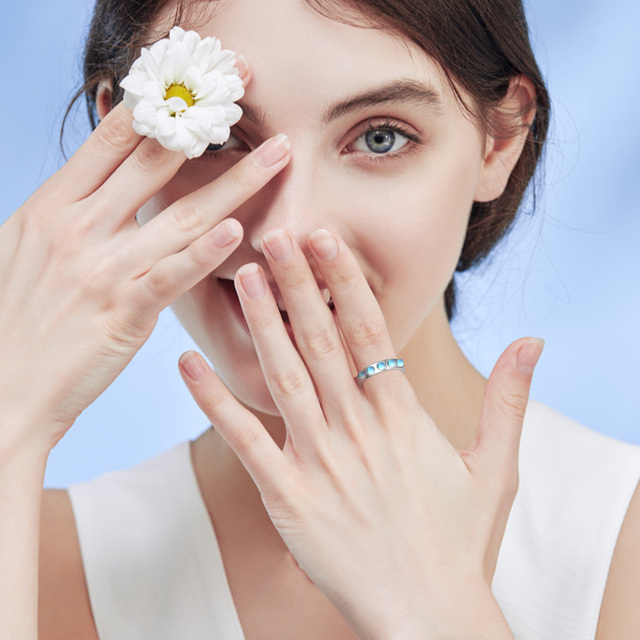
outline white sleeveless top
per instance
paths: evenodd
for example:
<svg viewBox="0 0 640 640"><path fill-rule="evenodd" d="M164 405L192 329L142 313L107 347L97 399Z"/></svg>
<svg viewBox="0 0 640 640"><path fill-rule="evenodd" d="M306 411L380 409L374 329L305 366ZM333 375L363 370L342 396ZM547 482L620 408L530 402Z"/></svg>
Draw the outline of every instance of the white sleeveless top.
<svg viewBox="0 0 640 640"><path fill-rule="evenodd" d="M89 482L70 486L69 492L77 526L92 609L100 640L245 640L229 587L216 537L194 475L188 443L182 443L164 454L128 470L109 473ZM520 486L507 526L492 588L516 640L594 640L611 559L626 511L640 476L640 448L594 432L533 401L527 411L520 452Z"/></svg>

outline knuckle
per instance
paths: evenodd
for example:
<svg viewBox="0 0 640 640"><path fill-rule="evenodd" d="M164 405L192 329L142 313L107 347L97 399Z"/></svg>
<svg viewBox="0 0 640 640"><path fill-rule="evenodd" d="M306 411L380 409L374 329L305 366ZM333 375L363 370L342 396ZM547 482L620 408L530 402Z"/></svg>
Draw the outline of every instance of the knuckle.
<svg viewBox="0 0 640 640"><path fill-rule="evenodd" d="M287 369L277 369L272 373L272 378L275 392L278 396L286 398L296 398L303 394L307 388L307 377L304 372L299 370Z"/></svg>
<svg viewBox="0 0 640 640"><path fill-rule="evenodd" d="M340 269L336 269L329 274L327 274L327 283L330 287L341 290L346 289L348 290L357 285L357 279L356 274L352 271L345 271Z"/></svg>
<svg viewBox="0 0 640 640"><path fill-rule="evenodd" d="M198 246L194 246L190 253L190 266L199 272L205 269L211 269L215 259L215 255L209 248L207 244L203 243Z"/></svg>
<svg viewBox="0 0 640 640"><path fill-rule="evenodd" d="M314 358L323 358L336 355L341 348L338 336L335 331L328 328L320 328L309 335L303 337L303 342L306 346L310 356Z"/></svg>
<svg viewBox="0 0 640 640"><path fill-rule="evenodd" d="M304 273L295 268L287 269L287 265L283 265L285 268L280 276L279 276L282 282L283 287L287 290L296 292L303 291L308 285L308 276Z"/></svg>
<svg viewBox="0 0 640 640"><path fill-rule="evenodd" d="M136 169L140 172L147 172L156 168L161 162L167 158L169 152L162 147L157 141L147 138L137 147L132 157Z"/></svg>
<svg viewBox="0 0 640 640"><path fill-rule="evenodd" d="M254 315L251 319L252 326L257 333L267 336L271 336L276 335L277 330L281 325L282 321L280 315L277 311L273 314L267 313Z"/></svg>
<svg viewBox="0 0 640 640"><path fill-rule="evenodd" d="M380 321L364 317L357 320L348 330L348 338L352 344L357 347L376 345L382 342L386 330Z"/></svg>
<svg viewBox="0 0 640 640"><path fill-rule="evenodd" d="M147 288L152 297L160 296L165 294L172 288L172 280L166 270L157 268L150 271L147 276Z"/></svg>
<svg viewBox="0 0 640 640"><path fill-rule="evenodd" d="M509 417L514 417L520 420L524 419L524 417L528 400L528 395L520 389L504 389L500 394L500 398L504 413Z"/></svg>
<svg viewBox="0 0 640 640"><path fill-rule="evenodd" d="M105 148L110 151L116 150L125 145L130 141L134 133L131 124L123 113L114 113L111 118L107 118L97 127L95 132L97 137L99 146Z"/></svg>
<svg viewBox="0 0 640 640"><path fill-rule="evenodd" d="M235 166L229 175L230 180L233 188L241 194L245 194L254 190L254 187L250 172L246 166L242 163Z"/></svg>
<svg viewBox="0 0 640 640"><path fill-rule="evenodd" d="M200 214L196 207L191 203L187 201L177 205L173 211L173 218L179 231L185 234L190 235L195 233L200 229L202 222Z"/></svg>
<svg viewBox="0 0 640 640"><path fill-rule="evenodd" d="M234 438L233 448L239 451L247 451L252 449L257 445L259 440L257 431L252 421L248 419L244 419L233 431L233 440Z"/></svg>

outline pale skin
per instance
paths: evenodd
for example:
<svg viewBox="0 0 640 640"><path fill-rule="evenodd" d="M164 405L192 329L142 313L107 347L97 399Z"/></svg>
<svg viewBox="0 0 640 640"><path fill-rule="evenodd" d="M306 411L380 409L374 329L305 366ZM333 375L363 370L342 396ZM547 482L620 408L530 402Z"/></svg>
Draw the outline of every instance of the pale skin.
<svg viewBox="0 0 640 640"><path fill-rule="evenodd" d="M246 56L252 67L241 66L247 88L245 102L266 115L264 123L241 121L227 152L189 163L132 133L129 114L120 106L110 111L108 84L103 85L98 103L102 122L87 144L2 227L0 238L1 300L0 335L15 336L6 349L0 399L8 417L0 445L0 522L0 583L0 639L96 639L71 511L65 491L40 492L47 455L81 410L103 391L148 337L160 309L170 304L221 377L215 375L198 355L186 354L179 365L187 386L215 426L192 445L193 464L215 529L246 639L467 638L512 638L489 586L517 483L517 448L530 380L542 344L525 338L506 349L488 382L475 371L456 345L445 317L442 295L456 264L472 200L491 200L500 194L524 142L524 133L507 140L484 139L457 104L435 65L418 49L401 45L389 35L324 19L296 0L228 2L200 31ZM640 621L631 595L640 591L640 558L635 541L640 530L640 499L635 497L623 528L609 578L597 639L638 636ZM323 117L331 106L401 79L434 89L441 110L405 100L362 105L324 124ZM374 163L362 143L367 121L399 123L423 140ZM408 374L386 373L358 388L351 376L362 366L391 354L406 358ZM516 110L530 99L530 83L518 78L504 106ZM285 300L296 349L276 307L271 288ZM233 278L246 319L246 326L229 300ZM327 286L331 293L342 333L319 291ZM37 582L39 514L42 499L39 592ZM39 306L60 309L47 324ZM384 579L367 574L373 556ZM338 253L327 259L322 251L333 239ZM132 194L129 208L122 210L120 193ZM267 278L263 296L250 282ZM292 257L279 261L289 240ZM271 138L284 131L290 144ZM216 232L226 246L212 244Z"/></svg>

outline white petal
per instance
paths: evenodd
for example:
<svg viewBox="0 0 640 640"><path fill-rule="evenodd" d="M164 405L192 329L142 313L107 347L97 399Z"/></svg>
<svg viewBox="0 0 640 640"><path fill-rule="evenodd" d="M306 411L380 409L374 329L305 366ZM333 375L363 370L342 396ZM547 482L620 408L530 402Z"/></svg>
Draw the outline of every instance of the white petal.
<svg viewBox="0 0 640 640"><path fill-rule="evenodd" d="M209 140L199 139L187 150L185 150L185 154L187 158L191 158L200 157L206 150L209 144Z"/></svg>
<svg viewBox="0 0 640 640"><path fill-rule="evenodd" d="M132 124L133 124L133 129L139 134L147 137L154 138L155 137L154 132L154 127L149 127L146 123L142 123L138 121L134 120Z"/></svg>
<svg viewBox="0 0 640 640"><path fill-rule="evenodd" d="M217 122L213 114L210 110L193 107L183 114L183 121L188 128L193 131L196 132L200 131L205 132Z"/></svg>
<svg viewBox="0 0 640 640"><path fill-rule="evenodd" d="M176 25L170 30L169 35L169 40L173 42L174 41L178 42L183 40L185 36L185 30L180 27Z"/></svg>
<svg viewBox="0 0 640 640"><path fill-rule="evenodd" d="M138 102L133 111L134 120L144 124L150 127L155 127L157 119L158 109L145 100L143 99Z"/></svg>
<svg viewBox="0 0 640 640"><path fill-rule="evenodd" d="M186 72L186 71L191 65L191 52L187 46L186 42L182 42L174 45L170 50L169 54L174 56L176 61L176 66L183 70L182 73Z"/></svg>
<svg viewBox="0 0 640 640"><path fill-rule="evenodd" d="M168 109L158 111L156 123L156 126L159 136L166 137L174 136L176 131L176 119L169 115Z"/></svg>
<svg viewBox="0 0 640 640"><path fill-rule="evenodd" d="M139 96L125 91L123 101L125 108L129 109L133 109L137 105L141 98Z"/></svg>
<svg viewBox="0 0 640 640"><path fill-rule="evenodd" d="M203 83L203 79L201 70L196 66L190 66L185 73L183 77L183 82L185 86L193 95L197 97L198 92L200 91Z"/></svg>
<svg viewBox="0 0 640 640"><path fill-rule="evenodd" d="M130 93L135 95L142 96L144 84L148 81L148 77L143 74L129 74L120 82L120 86L124 89Z"/></svg>
<svg viewBox="0 0 640 640"><path fill-rule="evenodd" d="M215 69L221 73L230 73L232 68L234 68L236 60L236 55L233 51L227 50L222 50L217 56L215 60Z"/></svg>
<svg viewBox="0 0 640 640"><path fill-rule="evenodd" d="M229 76L224 76L227 80L231 94L231 100L234 102L240 99L244 96L244 88L242 80L238 77L229 79Z"/></svg>
<svg viewBox="0 0 640 640"><path fill-rule="evenodd" d="M181 121L182 120L177 120L176 125L176 136L178 144L181 149L186 149L192 145L196 142L197 138Z"/></svg>
<svg viewBox="0 0 640 640"><path fill-rule="evenodd" d="M165 102L169 109L170 113L174 114L183 112L188 109L188 105L185 100L179 97L175 96L165 100Z"/></svg>
<svg viewBox="0 0 640 640"><path fill-rule="evenodd" d="M199 34L194 31L189 31L185 33L182 41L189 52L190 56L194 56L193 55L201 41Z"/></svg>
<svg viewBox="0 0 640 640"><path fill-rule="evenodd" d="M184 44L176 41L168 51L163 62L162 70L163 72L162 76L166 86L173 84L181 84L184 75L189 66L189 54Z"/></svg>
<svg viewBox="0 0 640 640"><path fill-rule="evenodd" d="M164 101L165 91L161 84L154 80L150 80L145 83L142 93L145 100L159 108L164 104L165 100Z"/></svg>
<svg viewBox="0 0 640 640"><path fill-rule="evenodd" d="M159 70L159 73L161 73L162 63L164 59L171 44L168 40L164 39L157 42L153 44L149 50L149 52Z"/></svg>
<svg viewBox="0 0 640 640"><path fill-rule="evenodd" d="M144 74L144 75L160 81L160 64L154 55L148 50L143 48L139 60L142 64L140 69Z"/></svg>
<svg viewBox="0 0 640 640"><path fill-rule="evenodd" d="M225 122L230 126L236 124L241 118L243 113L241 107L234 103L229 103L223 105L225 112Z"/></svg>
<svg viewBox="0 0 640 640"><path fill-rule="evenodd" d="M208 131L208 136L210 143L215 144L221 144L227 141L230 136L230 132L229 127L223 125L214 127Z"/></svg>

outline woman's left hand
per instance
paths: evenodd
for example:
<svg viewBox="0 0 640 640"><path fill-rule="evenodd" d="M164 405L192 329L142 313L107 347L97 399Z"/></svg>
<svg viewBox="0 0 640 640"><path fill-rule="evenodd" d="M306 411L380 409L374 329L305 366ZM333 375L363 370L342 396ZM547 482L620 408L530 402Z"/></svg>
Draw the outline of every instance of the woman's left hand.
<svg viewBox="0 0 640 640"><path fill-rule="evenodd" d="M244 265L235 277L237 289L267 383L288 432L281 450L257 418L239 403L197 353L181 358L183 377L198 404L243 463L257 485L270 518L303 571L319 587L363 639L512 638L490 589L506 523L517 490L519 441L533 370L543 347L540 340L521 339L506 349L490 376L474 443L468 451L454 449L420 404L407 378L397 370L374 376L360 388L353 379L350 357L358 369L395 355L382 312L352 253L340 238L323 230L312 233L309 242L315 261L334 302L340 330L321 293L305 255L286 230L269 232L265 254L286 306L297 347L291 342L265 276L257 265Z"/></svg>

